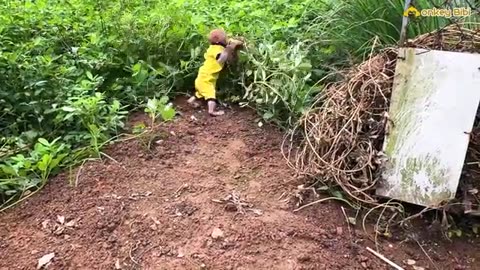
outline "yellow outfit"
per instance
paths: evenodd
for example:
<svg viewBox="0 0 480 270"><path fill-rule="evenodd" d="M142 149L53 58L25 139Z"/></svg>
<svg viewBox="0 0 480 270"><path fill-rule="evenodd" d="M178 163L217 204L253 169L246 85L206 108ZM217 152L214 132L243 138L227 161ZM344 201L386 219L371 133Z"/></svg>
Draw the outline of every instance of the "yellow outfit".
<svg viewBox="0 0 480 270"><path fill-rule="evenodd" d="M210 45L205 54L204 55L205 60L204 64L200 68L197 77L195 81L195 86L196 90L195 95L198 98L204 98L205 100L214 99L216 98L215 92L216 82L218 78L219 74L223 67L223 65L217 62L217 57L224 49L224 47L220 45Z"/></svg>

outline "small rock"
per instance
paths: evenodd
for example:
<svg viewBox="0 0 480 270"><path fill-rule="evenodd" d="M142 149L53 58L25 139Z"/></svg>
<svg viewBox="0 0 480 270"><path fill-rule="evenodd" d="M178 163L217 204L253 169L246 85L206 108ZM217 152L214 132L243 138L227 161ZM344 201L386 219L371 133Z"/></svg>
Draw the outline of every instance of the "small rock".
<svg viewBox="0 0 480 270"><path fill-rule="evenodd" d="M213 243L211 239L207 239L209 240L205 243L206 247L210 247L214 244Z"/></svg>
<svg viewBox="0 0 480 270"><path fill-rule="evenodd" d="M220 171L221 167L220 169L220 166L217 166L213 169L216 171Z"/></svg>
<svg viewBox="0 0 480 270"><path fill-rule="evenodd" d="M224 236L224 234L222 230L218 228L214 228L211 234L211 236L213 239L217 239L225 237Z"/></svg>
<svg viewBox="0 0 480 270"><path fill-rule="evenodd" d="M454 269L457 270L464 270L467 268L465 266L461 265L456 265Z"/></svg>
<svg viewBox="0 0 480 270"><path fill-rule="evenodd" d="M425 270L425 268L423 267L413 266L413 269L416 270Z"/></svg>
<svg viewBox="0 0 480 270"><path fill-rule="evenodd" d="M366 269L367 267L367 265L364 261L363 263L362 261L361 266Z"/></svg>
<svg viewBox="0 0 480 270"><path fill-rule="evenodd" d="M343 233L343 228L341 227L337 227L336 230L336 234L338 235L342 235Z"/></svg>
<svg viewBox="0 0 480 270"><path fill-rule="evenodd" d="M55 253L50 253L41 257L38 261L37 269L41 269L43 267L49 265L52 260L55 256Z"/></svg>
<svg viewBox="0 0 480 270"><path fill-rule="evenodd" d="M120 260L118 259L116 259L115 264L115 269L120 270L118 269L122 269L121 268Z"/></svg>
<svg viewBox="0 0 480 270"><path fill-rule="evenodd" d="M407 265L415 265L416 263L416 261L411 259L408 259L407 261Z"/></svg>
<svg viewBox="0 0 480 270"><path fill-rule="evenodd" d="M235 212L237 211L237 207L236 205L232 203L229 203L225 205L225 210L231 212Z"/></svg>
<svg viewBox="0 0 480 270"><path fill-rule="evenodd" d="M361 262L367 262L369 260L368 257L361 255L359 257Z"/></svg>
<svg viewBox="0 0 480 270"><path fill-rule="evenodd" d="M235 246L235 244L231 242L224 242L223 244L222 242L222 247L220 248L224 249L228 249Z"/></svg>
<svg viewBox="0 0 480 270"><path fill-rule="evenodd" d="M207 268L205 264L203 262L200 266L201 269L206 269Z"/></svg>
<svg viewBox="0 0 480 270"><path fill-rule="evenodd" d="M302 255L301 255L297 257L297 261L303 263L303 262L307 262L311 260L311 257L309 255L305 254L304 254Z"/></svg>
<svg viewBox="0 0 480 270"><path fill-rule="evenodd" d="M109 232L112 232L116 229L117 225L116 223L112 222L108 224L107 229Z"/></svg>

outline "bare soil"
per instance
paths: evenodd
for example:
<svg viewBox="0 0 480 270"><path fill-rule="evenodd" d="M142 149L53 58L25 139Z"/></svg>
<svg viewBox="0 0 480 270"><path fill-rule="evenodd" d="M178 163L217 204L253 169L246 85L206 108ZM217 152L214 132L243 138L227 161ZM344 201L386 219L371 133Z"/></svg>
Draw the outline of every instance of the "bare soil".
<svg viewBox="0 0 480 270"><path fill-rule="evenodd" d="M397 264L409 269L480 269L480 253L478 249L478 240L472 237L447 241L423 222L412 230L409 237L379 238L376 245L359 225L348 225L340 204L332 201L318 204L296 212L293 198L300 183L286 164L280 150L283 137L281 132L270 126L258 127L256 114L247 109L233 108L222 117L210 118L205 111L191 109L182 100L177 103L182 116L171 123L163 124L157 129L152 151L148 151L138 138L112 144L104 151L117 162L107 158L88 162L71 173L66 172L52 179L44 189L30 199L0 215L0 269L36 269L38 261L42 256L53 252L55 256L47 269L391 269L382 261L367 251L366 246L375 249ZM149 123L146 116L139 114L132 117L131 125L141 122ZM237 203L222 202L229 194Z"/></svg>

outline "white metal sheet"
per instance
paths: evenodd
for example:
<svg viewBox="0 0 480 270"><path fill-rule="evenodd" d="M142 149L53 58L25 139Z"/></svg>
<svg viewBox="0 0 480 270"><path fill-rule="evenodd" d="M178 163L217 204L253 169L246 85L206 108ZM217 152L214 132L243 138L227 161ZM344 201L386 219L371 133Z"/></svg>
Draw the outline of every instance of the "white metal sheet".
<svg viewBox="0 0 480 270"><path fill-rule="evenodd" d="M480 98L480 54L474 54L407 48L402 48L398 55L405 58L397 61L396 71L389 114L392 123L384 144L384 151L388 158L383 179L375 194L424 206L434 207L455 197L469 141L469 133L472 128Z"/></svg>

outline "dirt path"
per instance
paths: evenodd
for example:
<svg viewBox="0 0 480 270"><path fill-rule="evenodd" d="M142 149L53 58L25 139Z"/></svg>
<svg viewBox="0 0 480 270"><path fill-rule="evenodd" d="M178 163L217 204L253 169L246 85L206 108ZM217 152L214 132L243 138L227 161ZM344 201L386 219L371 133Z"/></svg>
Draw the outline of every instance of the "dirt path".
<svg viewBox="0 0 480 270"><path fill-rule="evenodd" d="M323 203L296 213L291 212L292 205L286 199L293 194L297 185L279 150L282 134L268 127L258 127L253 112L237 109L230 111L223 118L209 118L203 113L181 106L182 117L160 128L159 134L167 134L149 155L136 139L118 143L105 151L121 164L107 160L87 163L78 174L77 188L69 187L77 172L71 177L67 174L60 175L51 181L45 189L28 201L0 215L0 269L35 269L39 258L54 251L55 257L47 269L277 269L388 269L384 264L364 250L366 246L374 248L374 244L357 228L350 234L339 205L334 203ZM477 243L456 242L444 243L439 241L426 243L424 248L439 269L480 269ZM416 242L383 242L379 246L382 253L407 269L415 269L405 264L407 259L416 260L415 266L427 269L435 269ZM244 213L238 212L234 204L223 204L212 200L220 200L233 193L251 205L244 205ZM136 116L133 123L146 120L144 116ZM61 226L58 216L66 218ZM431 239L418 239L421 244ZM193 114L197 121L190 119Z"/></svg>

